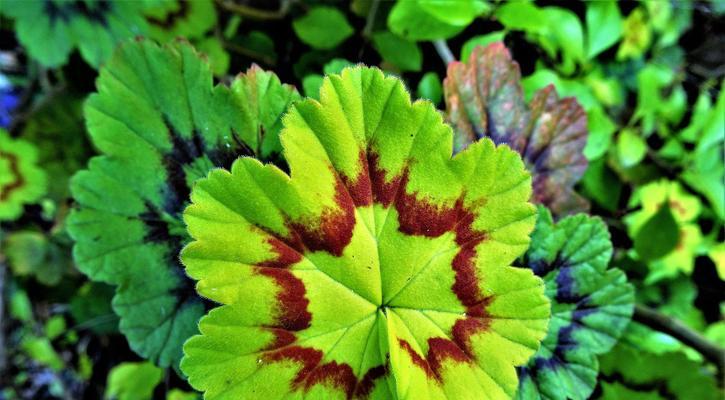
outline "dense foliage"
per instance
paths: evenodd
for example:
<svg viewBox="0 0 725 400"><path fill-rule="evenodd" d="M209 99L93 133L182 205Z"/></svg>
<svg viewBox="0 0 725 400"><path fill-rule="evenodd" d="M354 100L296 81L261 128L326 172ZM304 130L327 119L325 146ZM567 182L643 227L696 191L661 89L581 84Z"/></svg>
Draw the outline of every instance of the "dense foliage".
<svg viewBox="0 0 725 400"><path fill-rule="evenodd" d="M319 0L0 0L0 400L101 398L178 400L259 398L424 399L717 399L725 397L725 61L725 2L656 0L571 2L484 0L355 0L348 3Z"/></svg>

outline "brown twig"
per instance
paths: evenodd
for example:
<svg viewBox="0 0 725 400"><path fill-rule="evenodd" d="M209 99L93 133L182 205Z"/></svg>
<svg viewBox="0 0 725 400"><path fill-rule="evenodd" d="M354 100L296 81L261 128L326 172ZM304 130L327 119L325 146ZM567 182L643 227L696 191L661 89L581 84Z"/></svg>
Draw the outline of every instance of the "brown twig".
<svg viewBox="0 0 725 400"><path fill-rule="evenodd" d="M216 0L217 4L226 10L240 15L244 17L260 20L276 20L285 18L293 1L289 0L283 0L278 10L266 10L254 8L246 5L240 4L230 0Z"/></svg>
<svg viewBox="0 0 725 400"><path fill-rule="evenodd" d="M636 305L633 316L633 320L656 330L667 334L677 339L686 345L691 347L699 352L709 361L716 365L721 376L725 370L725 349L714 343L697 332L691 329L678 320L663 314L651 308L641 305Z"/></svg>

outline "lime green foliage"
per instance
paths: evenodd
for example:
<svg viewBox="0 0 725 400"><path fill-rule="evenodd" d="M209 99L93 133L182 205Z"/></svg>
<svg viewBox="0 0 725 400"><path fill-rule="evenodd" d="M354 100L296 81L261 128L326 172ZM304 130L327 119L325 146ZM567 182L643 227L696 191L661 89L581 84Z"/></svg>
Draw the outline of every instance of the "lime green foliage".
<svg viewBox="0 0 725 400"><path fill-rule="evenodd" d="M545 280L547 297L551 298L552 316L547 335L540 349L525 367L519 369L520 387L517 397L521 399L588 399L596 384L598 371L597 355L605 353L613 347L629 322L634 307L634 291L621 270L607 267L612 254L612 246L606 225L599 219L580 214L565 218L554 224L550 212L540 206L539 218L532 236L531 246L524 257L524 264Z"/></svg>
<svg viewBox="0 0 725 400"><path fill-rule="evenodd" d="M147 26L142 14L146 3L142 1L102 1L90 0L86 1L40 0L12 1L4 0L0 9L6 15L15 19L15 29L19 40L28 50L31 56L47 67L57 67L66 63L70 53L74 48L78 48L84 60L96 68L110 57L116 44L123 40L146 32Z"/></svg>
<svg viewBox="0 0 725 400"><path fill-rule="evenodd" d="M652 33L651 28L647 23L644 10L641 8L637 8L627 16L624 22L623 40L617 52L617 58L622 59L639 57L647 50L650 45Z"/></svg>
<svg viewBox="0 0 725 400"><path fill-rule="evenodd" d="M319 94L323 81L323 76L318 74L309 74L303 80L303 87L305 95L315 99L319 99ZM326 63L323 68L323 72L326 74L334 74L339 73L346 67L354 65L347 60L343 59L335 58Z"/></svg>
<svg viewBox="0 0 725 400"><path fill-rule="evenodd" d="M21 346L23 351L34 361L55 371L59 371L65 366L60 356L55 350L52 345L49 338L45 337L38 337L33 335L29 335L22 339Z"/></svg>
<svg viewBox="0 0 725 400"><path fill-rule="evenodd" d="M184 217L193 240L180 255L200 294L222 304L199 322L201 334L186 341L181 368L193 386L205 393L205 399L267 398L377 398L382 399L511 398L518 384L514 367L525 363L545 336L549 309L542 282L531 271L507 266L527 248L536 210L529 202L531 179L518 155L506 146L495 147L489 139L480 140L452 158L453 133L428 101L412 102L401 82L373 68L353 67L324 79L319 102L309 99L294 105L286 116L281 136L291 175L251 158L237 159L230 171L216 170L195 185Z"/></svg>
<svg viewBox="0 0 725 400"><path fill-rule="evenodd" d="M300 40L314 48L321 49L328 49L336 47L352 35L354 31L342 13L338 9L325 6L318 6L310 9L307 14L297 19L293 23L293 28Z"/></svg>
<svg viewBox="0 0 725 400"><path fill-rule="evenodd" d="M240 75L228 86L212 86L212 75L209 67L188 43L178 43L161 47L149 41L142 40L124 44L101 72L97 85L98 93L91 95L85 106L85 116L92 141L103 155L90 159L88 170L77 173L71 183L71 189L78 206L68 219L68 231L75 240L74 257L79 269L92 279L119 286L112 305L121 318L120 328L135 351L162 366L176 365L181 356L181 344L194 332L197 319L203 314L203 306L181 269L177 258L178 252L187 239L181 218L192 183L216 166L229 166L239 155L254 155L265 160L278 160L281 147L277 135L281 127L281 116L288 104L299 97L293 88L282 85L274 75L255 67Z"/></svg>
<svg viewBox="0 0 725 400"><path fill-rule="evenodd" d="M630 129L623 129L619 134L617 138L617 146L616 151L619 158L619 164L623 167L627 168L632 167L640 163L646 155L647 145L643 138L642 138L634 131Z"/></svg>
<svg viewBox="0 0 725 400"><path fill-rule="evenodd" d="M110 400L151 400L154 389L161 381L164 372L149 362L139 363L126 362L114 367L110 372L108 376L108 381L104 398Z"/></svg>
<svg viewBox="0 0 725 400"><path fill-rule="evenodd" d="M582 152L587 140L586 115L575 98L560 99L551 85L537 92L527 106L522 93L519 67L502 43L495 43L485 47L476 47L467 63L451 63L444 84L448 119L455 128L455 150L459 151L482 137L488 137L498 144L505 143L520 153L533 175L534 198L536 202L546 205L557 214L565 214L587 209L588 203L573 191L573 187L586 170L587 161Z"/></svg>
<svg viewBox="0 0 725 400"><path fill-rule="evenodd" d="M702 207L700 200L696 197L687 193L678 182L662 180L644 186L637 190L630 200L630 207L641 205L641 209L628 215L624 220L627 225L629 234L635 241L635 249L645 253L637 255L641 258L654 261L648 263L651 270L649 280L654 280L674 276L681 272L688 274L692 272L702 239L700 228L696 222Z"/></svg>
<svg viewBox="0 0 725 400"><path fill-rule="evenodd" d="M422 64L422 53L419 47L415 42L407 40L391 32L384 31L373 34L373 45L380 54L385 62L389 63L395 68L402 72L407 71L420 71Z"/></svg>
<svg viewBox="0 0 725 400"><path fill-rule="evenodd" d="M474 19L490 11L490 6L485 0L467 0L449 1L427 0L410 0L408 1L398 1L393 7L388 17L388 27L394 34L416 41L445 39L455 36L468 26Z"/></svg>
<svg viewBox="0 0 725 400"><path fill-rule="evenodd" d="M718 389L715 378L699 364L690 360L683 353L668 353L657 355L641 351L636 348L621 343L610 352L600 358L601 366L601 374L600 381L602 392L600 399L607 400L630 399L644 399L648 400L673 399L684 400L688 399L709 400L722 399L723 393Z"/></svg>
<svg viewBox="0 0 725 400"><path fill-rule="evenodd" d="M20 216L25 204L31 204L39 200L46 192L47 181L45 172L37 166L37 150L33 144L23 140L11 138L7 132L0 128L0 221L7 220L13 220Z"/></svg>

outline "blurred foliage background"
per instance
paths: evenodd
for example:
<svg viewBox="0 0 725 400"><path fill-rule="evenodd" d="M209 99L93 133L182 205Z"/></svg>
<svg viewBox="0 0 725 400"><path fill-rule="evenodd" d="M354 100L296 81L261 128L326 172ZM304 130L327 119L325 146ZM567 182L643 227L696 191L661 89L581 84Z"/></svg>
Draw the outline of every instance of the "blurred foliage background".
<svg viewBox="0 0 725 400"><path fill-rule="evenodd" d="M254 64L275 72L283 83L294 84L304 96L317 97L323 76L356 63L375 65L404 79L414 96L429 99L441 109L446 107L442 85L449 61L466 61L475 47L503 40L521 69L525 97L552 83L561 96L574 96L588 114L589 137L584 152L590 165L575 189L591 203L590 212L607 223L614 245L613 264L624 270L644 311L638 312L617 348L601 358L600 380L592 398L702 398L687 388L699 380L723 383L723 378L699 351L686 342L670 326L725 346L725 162L723 158L725 142L725 2L721 1L433 1L415 0L293 1L232 0L46 1L0 0L0 154L14 152L28 163L32 184L20 202L0 205L0 399L194 399L199 397L173 369L161 369L135 355L118 331L118 320L110 306L114 288L89 281L75 269L65 219L73 205L67 183L95 152L88 139L81 104L93 88L98 71L120 42L142 35L162 42L184 38L206 55L218 80L224 82ZM11 167L0 168L0 184L8 185Z"/></svg>

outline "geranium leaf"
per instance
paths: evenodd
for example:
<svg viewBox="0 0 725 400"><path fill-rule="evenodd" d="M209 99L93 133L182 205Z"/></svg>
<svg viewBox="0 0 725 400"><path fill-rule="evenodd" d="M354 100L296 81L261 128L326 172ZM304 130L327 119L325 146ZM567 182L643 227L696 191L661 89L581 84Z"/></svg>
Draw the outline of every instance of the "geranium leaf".
<svg viewBox="0 0 725 400"><path fill-rule="evenodd" d="M531 180L518 155L505 146L495 147L491 140L482 140L451 159L453 134L429 101L412 102L401 81L372 68L354 67L324 78L319 102L309 99L294 105L285 118L282 140L291 175L251 158L238 159L229 171L216 170L195 185L184 219L194 241L184 248L181 257L200 294L222 304L200 321L201 334L187 341L181 367L194 387L205 392L205 399L263 398L505 398L513 396L518 384L514 367L526 363L545 334L549 309L542 282L529 270L507 267L527 247L536 212L529 200Z"/></svg>
<svg viewBox="0 0 725 400"><path fill-rule="evenodd" d="M135 351L163 366L176 365L181 356L181 344L194 332L197 319L203 314L203 306L179 264L178 253L187 239L181 218L193 182L214 167L229 166L239 155L254 155L267 160L278 159L280 119L288 104L299 97L293 88L282 85L276 77L255 67L237 77L230 86L212 86L212 75L208 66L188 43L181 43L160 47L149 41L141 40L123 45L101 72L97 85L98 93L91 95L85 106L85 116L92 141L103 154L90 160L88 169L75 175L71 183L71 190L78 206L68 219L68 231L75 240L74 255L78 268L93 280L119 285L113 308L121 317L120 328Z"/></svg>
<svg viewBox="0 0 725 400"><path fill-rule="evenodd" d="M0 221L17 219L22 213L24 204L36 202L46 193L47 178L45 172L36 165L37 159L37 148L31 143L23 140L11 138L5 130L0 127Z"/></svg>
<svg viewBox="0 0 725 400"><path fill-rule="evenodd" d="M621 343L600 358L601 365L600 386L602 387L601 396L596 398L609 400L622 399L646 399L650 400L669 399L694 399L711 400L722 399L722 390L718 388L716 379L711 375L699 364L691 360L684 353L675 353L653 354L632 346Z"/></svg>
<svg viewBox="0 0 725 400"><path fill-rule="evenodd" d="M621 270L607 267L612 251L612 246L606 226L600 219L580 214L565 218L554 224L550 213L542 207L532 238L531 246L524 257L524 263L546 282L546 294L551 299L552 315L547 336L538 352L525 367L519 369L520 387L517 397L521 399L587 399L595 387L598 370L597 355L608 351L617 341L630 321L634 304L634 291Z"/></svg>
<svg viewBox="0 0 725 400"><path fill-rule="evenodd" d="M15 19L15 28L19 40L32 56L45 66L50 67L61 66L67 62L70 52L77 47L85 60L95 68L111 56L114 48L119 41L147 32L147 25L142 13L146 2L138 1L90 1L28 0L26 1L3 1L0 8L5 15Z"/></svg>
<svg viewBox="0 0 725 400"><path fill-rule="evenodd" d="M536 202L544 204L557 214L565 214L587 209L589 204L574 191L573 186L581 177L588 166L583 151L588 135L586 114L574 98L559 99L552 85L537 92L527 107L522 91L519 67L501 42L474 49L467 63L454 62L449 65L444 85L448 119L455 129L455 150L460 151L482 137L488 137L498 144L505 143L520 153L533 176L534 198Z"/></svg>

